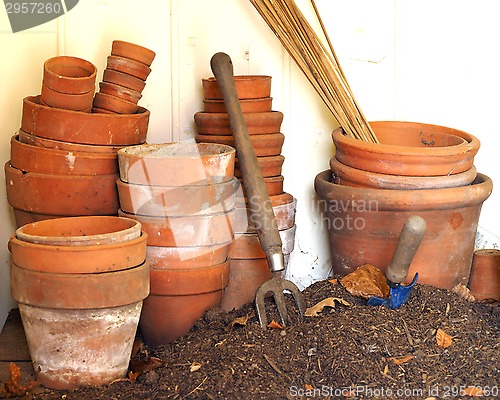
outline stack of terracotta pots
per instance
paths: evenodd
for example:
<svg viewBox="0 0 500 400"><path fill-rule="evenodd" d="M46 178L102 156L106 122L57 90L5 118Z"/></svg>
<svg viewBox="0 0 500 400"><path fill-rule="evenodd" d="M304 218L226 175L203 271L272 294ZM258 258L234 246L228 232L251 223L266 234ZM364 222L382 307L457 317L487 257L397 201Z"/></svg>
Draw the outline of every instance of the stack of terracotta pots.
<svg viewBox="0 0 500 400"><path fill-rule="evenodd" d="M121 209L118 214L140 221L144 231L148 233L147 255L151 263L151 293L144 303L140 326L145 342L152 347L172 342L189 331L206 310L219 306L229 279L229 267L228 256L234 236L231 221L234 217L235 193L239 186L234 174L235 149L227 145L186 143L170 143L166 144L131 146L118 151L121 179L117 182Z"/></svg>
<svg viewBox="0 0 500 400"><path fill-rule="evenodd" d="M156 54L151 50L133 43L116 40L112 43L111 55L107 59L107 66L103 74L103 80L99 85L99 92L96 93L93 102L93 112L127 114L138 112L138 102L142 96L142 92L145 86L145 82L151 71L150 67Z"/></svg>
<svg viewBox="0 0 500 400"><path fill-rule="evenodd" d="M129 219L110 216L86 216L45 220L25 225L17 230L15 236L10 239L9 248L12 254L11 273L11 294L18 304L37 381L48 388L59 389L73 389L83 386L100 386L126 376L140 316L143 300L149 294L149 264L146 258L146 247L147 235L141 231L140 223Z"/></svg>
<svg viewBox="0 0 500 400"><path fill-rule="evenodd" d="M281 112L272 110L271 85L271 77L262 75L241 75L235 77L236 90L254 149L266 184L283 242L283 250L286 261L294 246L295 230L295 211L296 201L293 196L283 191L284 178L281 173L284 160L281 152L285 137L281 132L283 117ZM221 307L227 311L239 308L243 305L254 301L255 292L261 285L272 277L268 264L249 214L248 201L245 195L245 184L236 159L235 174L243 186L242 196L236 196L235 242L230 255L230 280L225 292ZM220 143L234 146L234 141L222 94L215 78L202 79L204 94L204 111L195 113L194 118L198 133L196 137L197 142Z"/></svg>
<svg viewBox="0 0 500 400"><path fill-rule="evenodd" d="M490 195L493 182L486 176L477 172L473 162L480 145L477 138L463 131L434 125L409 122L384 121L369 123L380 143L369 143L346 136L340 127L331 134L337 151L330 161L330 170L322 172L316 177L315 185L318 195L325 202L328 219L323 222L329 231L334 273L344 275L366 263L371 263L384 271L392 256L403 224L410 215L417 214L427 221L427 230L410 268L407 279L412 280L414 273L419 272L419 282L451 290L457 284L467 284L469 276L479 216L482 204Z"/></svg>

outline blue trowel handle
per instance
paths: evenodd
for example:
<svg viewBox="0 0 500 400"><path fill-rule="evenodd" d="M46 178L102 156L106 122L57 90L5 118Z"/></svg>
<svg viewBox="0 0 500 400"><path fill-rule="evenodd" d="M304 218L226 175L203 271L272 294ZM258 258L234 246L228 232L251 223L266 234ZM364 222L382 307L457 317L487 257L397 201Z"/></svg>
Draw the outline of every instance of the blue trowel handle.
<svg viewBox="0 0 500 400"><path fill-rule="evenodd" d="M385 273L387 279L390 286L395 287L405 280L411 263L420 244L426 229L426 222L422 217L415 215L416 216L411 216L406 220L401 232L399 238L395 251Z"/></svg>

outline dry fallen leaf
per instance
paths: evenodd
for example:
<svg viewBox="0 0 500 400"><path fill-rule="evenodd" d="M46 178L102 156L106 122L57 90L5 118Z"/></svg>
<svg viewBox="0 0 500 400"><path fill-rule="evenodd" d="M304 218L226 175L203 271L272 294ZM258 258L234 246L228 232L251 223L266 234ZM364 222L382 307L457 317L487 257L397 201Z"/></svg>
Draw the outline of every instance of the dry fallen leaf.
<svg viewBox="0 0 500 400"><path fill-rule="evenodd" d="M475 397L481 397L484 395L484 391L480 388L472 386L470 386L464 389L464 393L466 396Z"/></svg>
<svg viewBox="0 0 500 400"><path fill-rule="evenodd" d="M227 330L228 331L230 332L232 330L235 325L246 326L250 316L250 314L247 314L247 315L240 317L236 318L228 325Z"/></svg>
<svg viewBox="0 0 500 400"><path fill-rule="evenodd" d="M385 275L376 267L370 264L365 264L341 279L340 284L350 293L354 296L366 298L374 296L388 299L390 291Z"/></svg>
<svg viewBox="0 0 500 400"><path fill-rule="evenodd" d="M436 340L439 347L447 348L448 347L452 345L452 337L441 329L439 327L436 332Z"/></svg>
<svg viewBox="0 0 500 400"><path fill-rule="evenodd" d="M349 306L351 305L348 302L343 299L339 298L330 297L323 300L311 307L306 309L304 315L309 317L316 316L325 308L323 307L330 307L334 308L335 307L335 303L336 301L344 305Z"/></svg>
<svg viewBox="0 0 500 400"><path fill-rule="evenodd" d="M4 383L4 391L8 397L16 397L24 395L33 388L39 384L34 381L30 381L26 386L22 386L18 383L21 377L21 371L19 367L15 363L11 362L9 366L10 379Z"/></svg>
<svg viewBox="0 0 500 400"><path fill-rule="evenodd" d="M335 278L333 279L328 280L328 282L333 284L334 285L338 284L338 279Z"/></svg>
<svg viewBox="0 0 500 400"><path fill-rule="evenodd" d="M156 357L151 357L147 360L131 361L130 365L130 369L128 373L128 377L130 381L135 382L138 377L145 372L151 371L160 367L164 365L163 361Z"/></svg>
<svg viewBox="0 0 500 400"><path fill-rule="evenodd" d="M461 297L468 301L472 302L476 301L475 297L471 294L470 290L467 287L460 283L451 289L452 292L457 294Z"/></svg>
<svg viewBox="0 0 500 400"><path fill-rule="evenodd" d="M201 368L201 364L197 362L193 362L190 367L190 372L194 372L199 370Z"/></svg>
<svg viewBox="0 0 500 400"><path fill-rule="evenodd" d="M383 374L388 375L389 371L389 369L388 365L389 364L385 365L383 372Z"/></svg>
<svg viewBox="0 0 500 400"><path fill-rule="evenodd" d="M412 355L405 355L407 356L399 357L400 358L392 357L388 358L388 361L393 361L395 365L400 365L407 362L415 357Z"/></svg>
<svg viewBox="0 0 500 400"><path fill-rule="evenodd" d="M272 320L267 326L267 327L277 329L283 329L283 326L282 326L278 323L276 321Z"/></svg>
<svg viewBox="0 0 500 400"><path fill-rule="evenodd" d="M308 390L312 390L314 389L312 385L308 384L305 384L305 389Z"/></svg>

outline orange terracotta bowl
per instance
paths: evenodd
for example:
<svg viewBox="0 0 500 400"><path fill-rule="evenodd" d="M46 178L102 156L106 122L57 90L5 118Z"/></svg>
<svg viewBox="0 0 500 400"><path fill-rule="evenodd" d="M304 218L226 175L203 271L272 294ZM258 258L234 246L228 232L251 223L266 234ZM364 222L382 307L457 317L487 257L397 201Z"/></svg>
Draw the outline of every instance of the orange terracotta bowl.
<svg viewBox="0 0 500 400"><path fill-rule="evenodd" d="M145 86L145 81L142 80L134 76L118 71L106 68L103 73L103 81L122 86L128 88L137 92L142 93Z"/></svg>
<svg viewBox="0 0 500 400"><path fill-rule="evenodd" d="M240 106L243 113L268 112L272 111L272 97L264 97L266 98L247 99L243 99L239 100ZM204 112L209 113L228 113L224 103L224 100L210 99L204 99Z"/></svg>
<svg viewBox="0 0 500 400"><path fill-rule="evenodd" d="M279 194L283 193L284 177L282 175L271 177L263 177L266 187L269 196L279 195ZM247 195L243 178L239 178L243 189L241 195L246 196Z"/></svg>
<svg viewBox="0 0 500 400"><path fill-rule="evenodd" d="M175 269L202 268L223 263L227 260L232 243L230 243L202 246L186 247L174 246L170 247L162 246L152 246L148 245L146 251L147 257L151 264L151 269Z"/></svg>
<svg viewBox="0 0 500 400"><path fill-rule="evenodd" d="M281 126L283 119L283 113L278 111L269 111L271 112L248 113L243 114L246 125L250 135L263 134L268 134L280 132ZM194 120L199 134L206 135L232 135L232 131L229 122L228 114L224 113L216 113L198 112L194 114Z"/></svg>
<svg viewBox="0 0 500 400"><path fill-rule="evenodd" d="M281 155L276 156L262 157L258 157L257 160L262 173L263 177L273 177L281 175L282 171L282 167L285 159L285 157ZM235 160L235 177L242 178L242 173L239 166L238 159L237 157Z"/></svg>
<svg viewBox="0 0 500 400"><path fill-rule="evenodd" d="M100 82L99 84L100 92L106 94L121 98L136 105L142 96L141 93L126 87L108 82Z"/></svg>
<svg viewBox="0 0 500 400"><path fill-rule="evenodd" d="M268 98L271 94L271 76L259 75L236 75L234 77L237 94L239 99L249 99ZM202 79L202 83L205 99L218 99L222 101L223 97L216 79L215 77L211 77Z"/></svg>
<svg viewBox="0 0 500 400"><path fill-rule="evenodd" d="M278 132L278 133L267 134L251 135L250 137L255 153L257 157L275 156L280 155L284 143L285 137L283 134ZM206 135L198 134L195 138L198 143L219 143L235 147L235 145L233 137L228 135Z"/></svg>
<svg viewBox="0 0 500 400"><path fill-rule="evenodd" d="M131 75L145 82L151 71L150 67L143 63L129 58L118 56L110 55L107 59L107 69L111 69L117 71Z"/></svg>
<svg viewBox="0 0 500 400"><path fill-rule="evenodd" d="M90 91L86 93L78 94L71 94L58 92L50 88L42 83L41 96L40 98L42 103L48 106L53 107L70 110L86 112L90 112L94 95L94 91Z"/></svg>
<svg viewBox="0 0 500 400"><path fill-rule="evenodd" d="M134 114L137 112L138 108L137 104L126 99L105 93L97 92L93 100L93 107L114 112L120 114Z"/></svg>
<svg viewBox="0 0 500 400"><path fill-rule="evenodd" d="M49 88L60 93L75 94L81 94L95 91L95 85L97 70L96 66L86 60L80 58L68 56L56 56L45 61L43 71L43 84Z"/></svg>
<svg viewBox="0 0 500 400"><path fill-rule="evenodd" d="M134 43L118 40L114 40L112 43L111 55L123 57L135 60L147 65L150 67L155 57L155 52L147 48Z"/></svg>

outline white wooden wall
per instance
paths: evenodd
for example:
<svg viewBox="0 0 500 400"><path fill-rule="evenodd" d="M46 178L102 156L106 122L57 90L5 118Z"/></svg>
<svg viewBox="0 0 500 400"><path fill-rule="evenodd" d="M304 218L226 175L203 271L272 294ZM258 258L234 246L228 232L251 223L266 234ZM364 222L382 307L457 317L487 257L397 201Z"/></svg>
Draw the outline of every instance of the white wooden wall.
<svg viewBox="0 0 500 400"><path fill-rule="evenodd" d="M291 258L288 275L302 287L327 276L330 265L327 233L320 228L321 213L316 208L313 186L314 175L328 167L328 161L333 152L330 133L338 125L248 0L151 0L140 3L130 0L83 0L64 17L26 31L12 34L4 11L0 9L1 79L0 103L1 139L0 154L2 163L9 159L9 139L19 129L23 96L39 94L44 60L55 55L72 55L87 59L98 67L100 81L113 39L128 40L148 47L157 52L141 103L152 112L148 140L155 143L192 139L195 133L193 114L202 109L201 79L212 75L208 61L215 52L224 51L231 56L237 74L264 74L272 76L273 108L285 114L282 130L286 137L283 153L286 158L283 171L286 191L298 198L296 246ZM487 174L496 182L500 177L496 161L500 140L497 124L500 90L498 43L500 28L495 19L499 14L500 4L495 0L316 0L338 56L361 107L370 120L407 120L444 125L467 131L479 137L483 145L475 161L479 171ZM13 304L10 298L8 238L15 232L2 183L0 213L0 262L0 325ZM495 192L483 207L480 224L489 246L499 242L500 220L496 208L500 194ZM311 13L308 0L299 0L306 15Z"/></svg>

